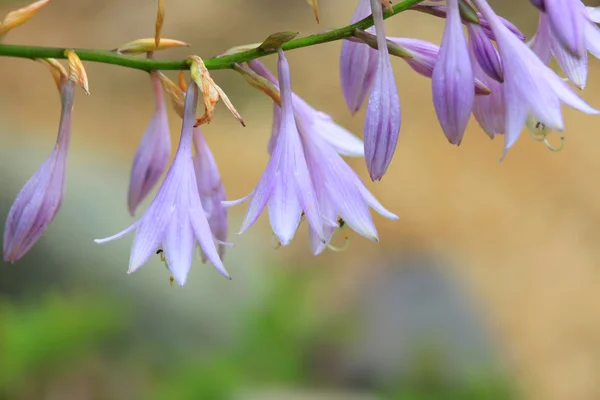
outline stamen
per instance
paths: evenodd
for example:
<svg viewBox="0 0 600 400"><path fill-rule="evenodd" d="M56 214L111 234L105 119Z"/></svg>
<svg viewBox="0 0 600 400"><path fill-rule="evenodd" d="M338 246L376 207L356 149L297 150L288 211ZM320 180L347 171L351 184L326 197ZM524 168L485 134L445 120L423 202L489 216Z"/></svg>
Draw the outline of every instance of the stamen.
<svg viewBox="0 0 600 400"><path fill-rule="evenodd" d="M327 247L331 250L335 252L340 252L344 251L348 249L350 244L349 234L345 232L344 237L344 244L342 247L338 247L331 245L333 244L328 244Z"/></svg>
<svg viewBox="0 0 600 400"><path fill-rule="evenodd" d="M274 240L274 244L272 246L274 250L278 250L281 246L281 243L277 238L275 234L272 235L272 240Z"/></svg>
<svg viewBox="0 0 600 400"><path fill-rule="evenodd" d="M161 249L159 248L156 252L157 255L160 255L160 258L162 262L164 262L166 268L170 271L170 268L166 260L166 258L163 249ZM169 278L170 284L170 286L173 287L174 281L174 276L172 275L171 274Z"/></svg>
<svg viewBox="0 0 600 400"><path fill-rule="evenodd" d="M558 147L554 147L554 146L550 144L547 138L544 138L544 143L548 149L554 152L558 152L564 149L566 141L564 136L560 136L561 143L560 144Z"/></svg>

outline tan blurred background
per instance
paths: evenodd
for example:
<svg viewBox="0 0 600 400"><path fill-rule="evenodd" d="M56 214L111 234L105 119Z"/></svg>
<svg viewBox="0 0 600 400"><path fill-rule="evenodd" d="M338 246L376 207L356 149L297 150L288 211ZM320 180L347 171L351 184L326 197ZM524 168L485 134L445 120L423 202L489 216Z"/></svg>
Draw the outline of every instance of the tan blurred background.
<svg viewBox="0 0 600 400"><path fill-rule="evenodd" d="M362 293L365 282L389 268L401 268L404 255L423 254L441 260L477 308L524 399L599 399L600 393L600 192L595 177L600 168L600 134L596 118L565 109L566 149L555 154L525 134L501 164L502 138L490 141L473 120L460 149L448 144L439 128L431 102L430 81L414 74L401 60L394 60L403 118L401 135L393 163L381 183L366 183L383 204L401 217L397 222L375 216L382 243L374 244L353 234L351 248L343 253L330 252L314 259L309 253L304 226L291 246L274 251L265 216L246 235L236 236L246 206L232 208L230 215L231 240L236 243L224 259L234 282L225 282L207 265L195 265L185 289L169 288L164 268L156 259L132 276L125 275L130 238L98 248L92 239L113 234L132 222L126 211L126 190L132 156L154 107L146 73L108 65L86 63L92 96L77 92L69 164L67 192L62 211L39 244L73 258L77 271L71 275L49 257L41 279L51 281L54 274L73 276L60 287L71 292L80 278L139 296L172 300L171 309L185 308L184 320L194 319L196 306L206 311L218 302L225 315L232 298L260 291L260 280L275 269L300 267L324 269L312 292L331 314ZM275 31L296 30L306 34L344 25L352 16L354 1L320 0L321 22L318 26L304 0L255 0L249 1L167 0L164 36L192 43L190 49L167 51L159 57L176 58L192 53L208 58L232 46L259 41ZM3 58L0 63L0 125L4 216L15 194L50 151L54 141L59 109L57 92L45 68L28 60ZM130 40L153 35L156 0L55 0L29 23L10 34L5 43L111 49ZM265 149L271 122L271 101L248 87L234 71L218 71L212 76L222 86L245 119L247 127L242 129L223 106L219 106L213 123L204 131L217 160L230 200L251 192L268 160ZM295 91L348 129L361 134L364 112L351 118L341 94L338 72L340 42L289 52ZM417 37L439 43L444 21L410 11L387 22L388 35ZM535 30L535 12L526 1L492 1L500 12L530 36ZM600 107L600 63L592 58L588 85L582 96L594 106ZM6 264L0 270L0 286L10 288L34 272ZM364 181L368 180L363 160L350 160ZM177 139L180 121L170 113L173 140ZM88 256L104 260L101 266L87 267ZM0 14L24 2L1 3ZM34 295L37 287L20 292Z"/></svg>

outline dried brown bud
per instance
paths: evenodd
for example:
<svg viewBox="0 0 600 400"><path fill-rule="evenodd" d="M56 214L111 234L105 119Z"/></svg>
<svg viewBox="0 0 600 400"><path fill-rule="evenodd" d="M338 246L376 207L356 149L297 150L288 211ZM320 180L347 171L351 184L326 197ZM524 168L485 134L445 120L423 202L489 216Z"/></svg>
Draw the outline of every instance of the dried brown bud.
<svg viewBox="0 0 600 400"><path fill-rule="evenodd" d="M161 40L161 36L163 24L164 23L165 11L164 0L158 0L158 6L156 19L155 26L155 37L154 39L155 43L155 47L158 48L160 44Z"/></svg>
<svg viewBox="0 0 600 400"><path fill-rule="evenodd" d="M3 20L0 24L0 36L5 35L9 31L18 26L24 23L32 17L44 6L50 2L50 0L40 0L27 6L10 12L5 16Z"/></svg>
<svg viewBox="0 0 600 400"><path fill-rule="evenodd" d="M89 85L87 75L83 64L80 59L77 55L73 50L67 49L64 53L68 60L69 72L69 79L75 82L89 95Z"/></svg>
<svg viewBox="0 0 600 400"><path fill-rule="evenodd" d="M233 68L242 75L243 78L252 86L258 89L269 96L276 104L281 105L281 97L279 89L269 81L263 77L259 75L249 68L243 65L239 64L235 64Z"/></svg>
<svg viewBox="0 0 600 400"><path fill-rule="evenodd" d="M46 66L50 72L59 92L61 92L61 87L64 82L68 79L68 74L64 67L57 60L52 58L46 59L39 59L35 60L38 61Z"/></svg>
<svg viewBox="0 0 600 400"><path fill-rule="evenodd" d="M202 59L198 56L190 56L188 59L190 66L190 72L192 80L197 84L202 93L205 107L205 112L197 121L196 125L200 125L211 122L215 107L219 100L222 100L230 111L243 126L246 126L241 116L237 111L227 96L223 91L213 80Z"/></svg>

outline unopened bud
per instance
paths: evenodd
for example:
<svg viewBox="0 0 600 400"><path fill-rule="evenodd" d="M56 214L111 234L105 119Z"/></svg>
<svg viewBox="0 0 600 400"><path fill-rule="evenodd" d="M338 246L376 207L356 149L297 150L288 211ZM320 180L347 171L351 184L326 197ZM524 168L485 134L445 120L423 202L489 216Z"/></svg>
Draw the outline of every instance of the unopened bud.
<svg viewBox="0 0 600 400"><path fill-rule="evenodd" d="M68 78L68 74L64 67L57 60L52 58L46 59L36 59L38 61L46 66L50 72L60 94L62 85Z"/></svg>
<svg viewBox="0 0 600 400"><path fill-rule="evenodd" d="M459 8L461 17L463 21L468 22L475 24L480 24L480 20L474 8L468 3L464 0L460 0L459 3Z"/></svg>
<svg viewBox="0 0 600 400"><path fill-rule="evenodd" d="M202 93L205 107L205 113L199 118L197 120L196 126L211 122L215 107L221 98L230 111L243 126L245 125L241 116L237 111L227 96L223 91L213 80L202 59L198 56L190 56L188 59L190 66L190 74L192 79L198 86Z"/></svg>
<svg viewBox="0 0 600 400"><path fill-rule="evenodd" d="M155 25L155 36L154 40L156 49L157 47L158 49L161 42L161 36L165 13L164 0L158 0L158 4L157 15Z"/></svg>
<svg viewBox="0 0 600 400"><path fill-rule="evenodd" d="M0 36L4 35L9 31L22 24L29 20L32 17L45 5L51 1L49 0L40 0L25 7L12 11L8 13L0 24Z"/></svg>
<svg viewBox="0 0 600 400"><path fill-rule="evenodd" d="M266 38L263 42L258 48L264 51L271 51L276 50L282 47L285 43L290 41L294 39L300 33L298 32L286 31L288 32L279 32L272 34Z"/></svg>
<svg viewBox="0 0 600 400"><path fill-rule="evenodd" d="M132 41L125 44L116 49L117 52L121 54L125 54L146 53L151 51L162 50L171 48L176 47L189 47L189 44L182 41L171 39L167 39L165 38L161 39L159 44L157 46L154 38L144 38Z"/></svg>
<svg viewBox="0 0 600 400"><path fill-rule="evenodd" d="M69 79L75 82L84 90L86 94L90 95L88 80L86 72L82 62L75 52L73 50L67 49L64 53L68 60L69 70Z"/></svg>
<svg viewBox="0 0 600 400"><path fill-rule="evenodd" d="M249 68L239 64L235 64L233 67L236 71L240 73L245 80L252 86L258 89L269 96L276 104L281 105L281 97L279 89L265 78L259 75Z"/></svg>

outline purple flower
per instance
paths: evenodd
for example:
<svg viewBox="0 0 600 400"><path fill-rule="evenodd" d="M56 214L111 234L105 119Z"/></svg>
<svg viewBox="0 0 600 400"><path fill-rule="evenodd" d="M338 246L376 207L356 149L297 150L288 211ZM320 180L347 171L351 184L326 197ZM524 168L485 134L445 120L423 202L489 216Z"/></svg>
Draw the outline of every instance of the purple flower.
<svg viewBox="0 0 600 400"><path fill-rule="evenodd" d="M469 40L469 46L471 49L476 61L485 73L492 78L499 82L503 82L504 79L502 65L498 53L491 40L480 26L476 24L467 24Z"/></svg>
<svg viewBox="0 0 600 400"><path fill-rule="evenodd" d="M550 69L522 42L514 36L499 19L485 0L474 0L474 2L487 20L495 35L504 70L505 140L505 154L518 138L528 114L532 113L536 119L549 128L561 131L563 127L562 115L560 105L564 103L586 113L594 113L598 112L577 96L568 85Z"/></svg>
<svg viewBox="0 0 600 400"><path fill-rule="evenodd" d="M241 228L240 234L247 230L258 218L268 203L269 216L272 228L274 233L282 245L289 245L304 214L311 228L315 230L322 241L325 241L319 206L309 172L293 113L293 105L289 66L283 51L279 50L278 74L281 93L281 111L279 128L273 148L271 157L264 173L253 192L247 197L251 197L247 212Z"/></svg>
<svg viewBox="0 0 600 400"><path fill-rule="evenodd" d="M65 183L66 163L71 133L71 121L75 90L75 82L66 79L61 88L61 116L56 144L51 154L22 188L10 210L5 225L3 255L5 262L15 262L25 255L41 236L46 228L52 221L60 208L64 192Z"/></svg>
<svg viewBox="0 0 600 400"><path fill-rule="evenodd" d="M142 138L139 146L136 152L132 168L128 196L128 205L129 211L133 216L136 209L141 202L158 182L161 176L166 169L170 154L171 148L170 137L167 114L161 82L156 72L150 73L156 105L156 110Z"/></svg>
<svg viewBox="0 0 600 400"><path fill-rule="evenodd" d="M198 97L198 87L191 81L187 90L180 143L173 162L156 196L145 213L139 220L123 231L109 238L96 240L96 243L103 243L118 239L136 230L131 251L128 273L132 273L148 261L151 256L160 248L163 250L167 264L178 284L183 286L191 267L196 243L200 245L204 255L225 277L229 278L215 246L215 240L200 199L192 157L192 146L193 127L196 121L196 109Z"/></svg>
<svg viewBox="0 0 600 400"><path fill-rule="evenodd" d="M340 60L340 72L342 91L348 107L353 114L357 112L361 107L373 83L377 67L377 51L365 44L344 40L342 46ZM351 23L355 23L365 18L370 15L370 9L369 0L359 0L359 3L352 18Z"/></svg>
<svg viewBox="0 0 600 400"><path fill-rule="evenodd" d="M212 154L202 134L200 127L195 127L193 131L193 141L195 149L195 154L193 160L198 190L203 209L207 217L210 228L219 246L219 256L223 258L228 234L227 213L226 207L222 203L225 199L225 190L216 164Z"/></svg>
<svg viewBox="0 0 600 400"><path fill-rule="evenodd" d="M441 126L449 142L456 145L460 144L469 120L474 101L474 92L473 87L474 77L466 41L462 28L458 0L448 0L448 10L445 30L437 62L434 68L432 79L433 102Z"/></svg>
<svg viewBox="0 0 600 400"><path fill-rule="evenodd" d="M339 228L338 219L340 218L356 232L372 240L378 241L377 232L369 212L369 206L389 219L398 219L395 215L386 210L365 187L356 174L338 154L362 156L362 141L335 123L330 116L315 109L300 97L293 93L293 112L302 143L312 181L314 185L323 223L325 242L312 227L309 228L312 252L317 255L327 248L335 230ZM257 73L277 85L276 79L259 60L249 62L250 67ZM270 142L276 142L277 133L273 133ZM279 114L275 113L275 118L279 118Z"/></svg>
<svg viewBox="0 0 600 400"><path fill-rule="evenodd" d="M386 41L382 8L378 0L371 0L371 6L377 34L378 52L378 63L374 83L369 98L364 125L365 157L368 171L372 180L380 180L386 172L396 148L401 122L400 103Z"/></svg>
<svg viewBox="0 0 600 400"><path fill-rule="evenodd" d="M504 84L492 78L485 72L476 59L474 53L473 46L469 46L471 61L473 68L475 79L480 81L490 89L491 93L487 95L476 95L474 101L473 110L473 114L476 120L487 135L492 138L497 134L503 134L505 130L504 88Z"/></svg>

